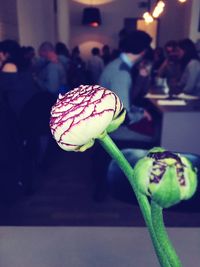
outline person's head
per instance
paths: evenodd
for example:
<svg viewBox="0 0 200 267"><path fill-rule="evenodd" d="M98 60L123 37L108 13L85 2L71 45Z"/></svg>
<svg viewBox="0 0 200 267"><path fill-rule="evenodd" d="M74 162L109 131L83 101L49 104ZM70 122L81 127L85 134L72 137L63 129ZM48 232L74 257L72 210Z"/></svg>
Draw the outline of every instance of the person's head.
<svg viewBox="0 0 200 267"><path fill-rule="evenodd" d="M120 41L119 46L122 52L129 53L135 55L144 54L145 52L150 46L152 39L150 35L143 31L139 30L135 30L127 33L125 35Z"/></svg>
<svg viewBox="0 0 200 267"><path fill-rule="evenodd" d="M173 40L168 41L165 45L164 48L166 55L167 58L171 61L177 60L178 58L178 46L177 41Z"/></svg>
<svg viewBox="0 0 200 267"><path fill-rule="evenodd" d="M179 58L182 59L184 59L189 62L192 59L198 59L198 55L196 47L194 42L188 38L181 40L178 42L178 44Z"/></svg>
<svg viewBox="0 0 200 267"><path fill-rule="evenodd" d="M72 50L72 57L79 57L80 55L80 50L78 46L75 46Z"/></svg>
<svg viewBox="0 0 200 267"><path fill-rule="evenodd" d="M1 64L9 60L11 62L17 65L20 63L21 50L20 46L17 41L11 40L5 40L0 43L0 60Z"/></svg>
<svg viewBox="0 0 200 267"><path fill-rule="evenodd" d="M32 60L35 56L35 51L33 47L31 46L23 46L21 47L22 55L25 59Z"/></svg>
<svg viewBox="0 0 200 267"><path fill-rule="evenodd" d="M43 42L40 46L38 52L40 57L42 57L46 59L50 59L49 58L53 52L54 54L55 52L55 50L53 44L49 42Z"/></svg>
<svg viewBox="0 0 200 267"><path fill-rule="evenodd" d="M63 55L67 57L69 57L69 51L67 47L64 43L60 42L58 42L57 44L56 42L55 50L58 55Z"/></svg>
<svg viewBox="0 0 200 267"><path fill-rule="evenodd" d="M100 55L100 49L97 47L94 47L94 49L93 47L91 51L92 55Z"/></svg>
<svg viewBox="0 0 200 267"><path fill-rule="evenodd" d="M110 47L108 45L104 45L102 48L102 53L106 55L109 54L110 54Z"/></svg>
<svg viewBox="0 0 200 267"><path fill-rule="evenodd" d="M22 61L22 65L21 63L22 70L26 70L32 67L33 60L35 57L35 49L31 46L22 46L21 49Z"/></svg>

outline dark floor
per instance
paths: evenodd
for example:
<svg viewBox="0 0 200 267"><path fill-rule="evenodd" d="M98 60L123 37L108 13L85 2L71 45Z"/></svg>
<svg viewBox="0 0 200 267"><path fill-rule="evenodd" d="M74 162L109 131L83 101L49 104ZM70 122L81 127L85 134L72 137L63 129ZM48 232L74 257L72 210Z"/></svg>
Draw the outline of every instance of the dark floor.
<svg viewBox="0 0 200 267"><path fill-rule="evenodd" d="M92 172L92 159L94 156L90 150L83 153L65 152L58 148L54 148L51 152L51 159L46 166L46 168L39 171L35 174L35 192L30 195L21 197L11 205L1 205L0 210L1 214L0 219L0 225L13 226L13 225L22 226L144 226L143 218L137 205L133 205L116 200L109 195L99 201L94 198L95 187L95 183ZM198 211L186 210L175 210L168 209L165 213L165 221L167 226L176 226L185 227L193 226L197 227L200 226L200 208Z"/></svg>

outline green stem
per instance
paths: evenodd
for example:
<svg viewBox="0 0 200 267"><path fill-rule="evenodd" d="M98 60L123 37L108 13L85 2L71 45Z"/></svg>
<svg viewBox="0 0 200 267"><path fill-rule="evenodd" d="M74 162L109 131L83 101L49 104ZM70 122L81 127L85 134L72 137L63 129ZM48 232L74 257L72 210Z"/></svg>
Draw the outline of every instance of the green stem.
<svg viewBox="0 0 200 267"><path fill-rule="evenodd" d="M151 211L149 202L146 196L137 191L133 178L132 180L133 174L133 169L122 153L115 144L111 138L107 135L100 137L99 141L103 147L108 153L118 164L128 179L131 185L137 199L143 216L146 224L156 252L158 258L161 266L164 267L171 267L165 254L158 241L153 228L151 217Z"/></svg>
<svg viewBox="0 0 200 267"><path fill-rule="evenodd" d="M163 219L163 215L162 208L157 204L153 201L151 201L151 210L153 227L157 238L159 243L162 247L165 253L166 254L171 266L174 267L181 267L182 265L178 256L177 255L175 250L170 240L165 227Z"/></svg>

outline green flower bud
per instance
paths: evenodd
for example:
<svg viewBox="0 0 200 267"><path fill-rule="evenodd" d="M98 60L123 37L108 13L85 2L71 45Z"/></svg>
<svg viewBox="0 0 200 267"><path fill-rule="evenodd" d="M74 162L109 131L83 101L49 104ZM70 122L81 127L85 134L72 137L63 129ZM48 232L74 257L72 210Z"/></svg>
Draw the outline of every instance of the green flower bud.
<svg viewBox="0 0 200 267"><path fill-rule="evenodd" d="M164 208L169 207L183 200L191 198L195 192L197 187L197 170L193 168L191 163L187 158L177 154L167 151L162 148L154 148L148 152L147 156L139 160L135 166L133 173L133 178L138 189L141 192L152 198L157 204Z"/></svg>

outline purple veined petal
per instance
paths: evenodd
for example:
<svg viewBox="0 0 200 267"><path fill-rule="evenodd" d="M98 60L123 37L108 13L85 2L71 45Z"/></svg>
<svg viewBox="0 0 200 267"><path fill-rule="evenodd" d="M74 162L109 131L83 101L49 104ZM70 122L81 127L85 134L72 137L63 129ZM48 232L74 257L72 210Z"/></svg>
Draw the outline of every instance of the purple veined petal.
<svg viewBox="0 0 200 267"><path fill-rule="evenodd" d="M71 119L67 121L61 126L60 124L53 124L53 126L51 128L52 134L53 134L55 139L58 141L60 140L62 135L64 134L62 133L68 132L73 122L73 119Z"/></svg>
<svg viewBox="0 0 200 267"><path fill-rule="evenodd" d="M88 117L88 118L70 126L66 131L63 131L61 135L59 140L63 143L67 143L76 145L80 146L85 144L89 142L92 139L97 137L102 133L109 124L112 119L113 115L113 113L109 112L110 113L103 112L105 113L97 114L93 117ZM101 123L99 123L99 120L101 120Z"/></svg>
<svg viewBox="0 0 200 267"><path fill-rule="evenodd" d="M75 150L80 146L68 144L60 142L58 142L58 145L64 150L69 151L73 151Z"/></svg>
<svg viewBox="0 0 200 267"><path fill-rule="evenodd" d="M98 85L93 86L87 85L82 85L77 88L73 89L63 96L59 95L58 99L52 108L51 113L50 126L52 134L58 143L61 148L68 150L74 150L78 147L84 146L85 144L89 143L96 138L101 135L115 118L119 115L123 108L123 106L119 98L111 91Z"/></svg>

